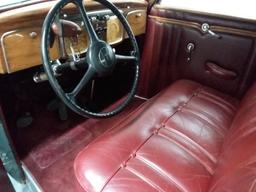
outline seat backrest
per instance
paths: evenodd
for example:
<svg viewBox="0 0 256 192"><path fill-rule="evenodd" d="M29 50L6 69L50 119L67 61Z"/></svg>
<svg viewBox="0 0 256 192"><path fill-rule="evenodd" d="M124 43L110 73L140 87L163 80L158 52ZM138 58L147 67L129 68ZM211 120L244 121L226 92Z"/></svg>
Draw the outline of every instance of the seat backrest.
<svg viewBox="0 0 256 192"><path fill-rule="evenodd" d="M244 98L241 103L238 111L233 121L233 122L223 146L222 152L219 159L218 166L212 180L209 191L212 192L217 192L221 191L230 192L256 192L256 83L249 91Z"/></svg>

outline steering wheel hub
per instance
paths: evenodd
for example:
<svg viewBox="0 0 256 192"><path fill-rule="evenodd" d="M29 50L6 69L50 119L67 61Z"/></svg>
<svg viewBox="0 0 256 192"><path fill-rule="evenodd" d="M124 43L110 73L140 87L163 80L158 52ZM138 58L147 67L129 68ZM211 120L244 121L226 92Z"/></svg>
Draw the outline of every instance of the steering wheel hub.
<svg viewBox="0 0 256 192"><path fill-rule="evenodd" d="M105 42L103 41L98 41L94 43L89 47L87 55L87 63L91 65L95 68L97 74L100 76L107 75L105 74L111 73L115 66L116 62L116 57L114 52L111 46Z"/></svg>

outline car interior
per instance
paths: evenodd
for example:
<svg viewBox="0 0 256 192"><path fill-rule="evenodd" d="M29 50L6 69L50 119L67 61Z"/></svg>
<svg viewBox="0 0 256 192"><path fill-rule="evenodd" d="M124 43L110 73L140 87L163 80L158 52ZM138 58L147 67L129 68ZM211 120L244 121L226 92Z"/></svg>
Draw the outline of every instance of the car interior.
<svg viewBox="0 0 256 192"><path fill-rule="evenodd" d="M0 2L0 192L98 192L102 191L123 192L256 192L256 17L253 2L247 1L227 2L192 0L11 0Z"/></svg>

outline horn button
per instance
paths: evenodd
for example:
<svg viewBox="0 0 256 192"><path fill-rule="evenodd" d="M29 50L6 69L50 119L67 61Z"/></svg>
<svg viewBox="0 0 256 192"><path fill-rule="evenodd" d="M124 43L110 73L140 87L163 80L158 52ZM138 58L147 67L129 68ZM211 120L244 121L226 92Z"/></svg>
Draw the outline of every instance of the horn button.
<svg viewBox="0 0 256 192"><path fill-rule="evenodd" d="M87 59L88 64L95 68L96 71L99 76L102 76L110 74L113 70L115 66L116 62L116 59L115 54L111 46L105 42L103 41L97 41L99 42L92 43L90 47L88 48Z"/></svg>

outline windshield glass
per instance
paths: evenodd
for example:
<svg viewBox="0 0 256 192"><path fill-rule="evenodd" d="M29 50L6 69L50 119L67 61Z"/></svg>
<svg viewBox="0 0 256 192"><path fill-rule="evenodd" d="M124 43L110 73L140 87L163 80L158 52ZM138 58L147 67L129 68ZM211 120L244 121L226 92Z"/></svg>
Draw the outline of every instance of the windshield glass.
<svg viewBox="0 0 256 192"><path fill-rule="evenodd" d="M0 7L7 6L7 5L16 4L21 2L30 1L28 0L10 0L6 1L0 0Z"/></svg>

